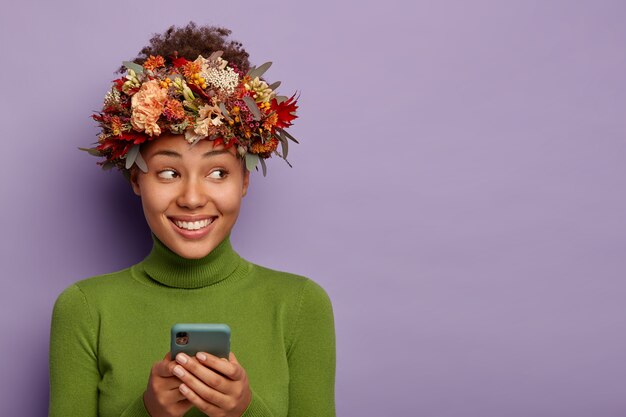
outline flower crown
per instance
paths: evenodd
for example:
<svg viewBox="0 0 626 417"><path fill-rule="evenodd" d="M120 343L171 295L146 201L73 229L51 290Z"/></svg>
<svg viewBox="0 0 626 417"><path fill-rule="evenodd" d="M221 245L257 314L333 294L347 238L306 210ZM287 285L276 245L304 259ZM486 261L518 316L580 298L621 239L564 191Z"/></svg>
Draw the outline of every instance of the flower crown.
<svg viewBox="0 0 626 417"><path fill-rule="evenodd" d="M297 101L295 94L289 98L277 95L275 91L280 81L268 85L261 77L271 65L271 61L244 73L221 58L222 51L217 51L206 59L200 54L194 62L174 55L168 62L161 56L150 56L142 65L132 62L124 62L127 75L113 81L113 85L105 97L102 111L92 115L102 129L95 148L78 148L105 159L97 164L106 169L116 167L121 170L129 170L135 163L142 171L147 172L147 166L139 151L141 143L152 140L166 130L174 134L184 134L185 139L192 145L205 138L228 148L236 146L237 154L244 159L248 170L258 169L259 161L265 176L266 168L264 160L275 153L287 162L288 140L299 143L286 129L296 117ZM280 142L282 153L276 150Z"/></svg>

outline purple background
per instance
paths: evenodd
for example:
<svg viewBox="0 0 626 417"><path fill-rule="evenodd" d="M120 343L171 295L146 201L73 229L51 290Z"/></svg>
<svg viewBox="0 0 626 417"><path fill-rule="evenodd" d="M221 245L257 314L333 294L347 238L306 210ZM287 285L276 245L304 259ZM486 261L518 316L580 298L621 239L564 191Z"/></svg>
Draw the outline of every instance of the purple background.
<svg viewBox="0 0 626 417"><path fill-rule="evenodd" d="M292 130L302 143L290 148L291 169L279 159L269 161L268 178L255 174L232 240L241 255L256 263L309 276L326 288L334 304L337 335L337 408L339 416L589 417L626 415L626 281L626 196L626 3L620 1L388 1L371 4L335 0L299 1L23 1L6 6L0 18L2 91L0 95L3 147L0 166L3 283L1 302L3 377L0 393L0 415L43 416L47 408L47 361L50 313L56 296L73 281L126 267L143 259L151 243L138 201L119 174L100 172L93 158L75 148L95 142L97 129L89 114L98 109L121 61L133 58L153 33L190 21L226 25L247 48L254 63L274 60L267 79L284 81L280 92L302 91L300 117Z"/></svg>

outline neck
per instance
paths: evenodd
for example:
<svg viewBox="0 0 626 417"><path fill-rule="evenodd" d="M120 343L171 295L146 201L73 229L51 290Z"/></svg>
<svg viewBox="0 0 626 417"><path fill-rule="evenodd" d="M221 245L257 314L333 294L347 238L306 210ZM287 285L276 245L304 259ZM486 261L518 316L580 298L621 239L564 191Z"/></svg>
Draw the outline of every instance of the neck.
<svg viewBox="0 0 626 417"><path fill-rule="evenodd" d="M204 287L215 284L231 276L240 266L242 259L232 248L229 235L204 257L196 259L187 259L174 252L164 244L152 233L153 246L151 251L143 262L145 272L154 280L169 287L190 289Z"/></svg>

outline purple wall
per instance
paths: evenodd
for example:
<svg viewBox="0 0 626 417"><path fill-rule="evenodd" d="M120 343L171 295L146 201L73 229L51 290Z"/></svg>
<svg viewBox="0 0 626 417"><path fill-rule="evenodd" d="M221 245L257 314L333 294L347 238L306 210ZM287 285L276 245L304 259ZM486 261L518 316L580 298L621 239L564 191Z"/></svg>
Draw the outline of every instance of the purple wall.
<svg viewBox="0 0 626 417"><path fill-rule="evenodd" d="M612 417L626 414L626 260L626 24L626 3L619 1L388 1L371 4L335 0L245 2L241 1L21 1L5 7L0 20L1 118L4 148L1 157L3 291L0 295L3 367L0 416L41 416L46 414L49 319L57 293L76 280L126 267L142 259L151 243L138 202L120 175L100 172L93 158L75 149L95 142L97 130L89 115L98 108L120 62L133 57L154 32L193 21L226 25L246 45L254 62L274 61L267 78L283 81L282 92L302 91L300 118L292 130L302 142L290 150L292 169L279 159L270 161L267 179L256 173L232 241L236 249L252 262L309 276L326 288L334 302L338 346L337 407L339 416L534 417Z"/></svg>

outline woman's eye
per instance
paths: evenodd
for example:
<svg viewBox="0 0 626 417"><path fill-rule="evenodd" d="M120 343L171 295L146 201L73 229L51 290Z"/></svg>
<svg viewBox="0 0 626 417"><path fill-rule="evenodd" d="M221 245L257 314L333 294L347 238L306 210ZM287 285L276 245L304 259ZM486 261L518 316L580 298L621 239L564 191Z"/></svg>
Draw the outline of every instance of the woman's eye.
<svg viewBox="0 0 626 417"><path fill-rule="evenodd" d="M212 171L208 176L211 178L218 179L222 179L226 176L227 172L225 170L221 169L219 169Z"/></svg>
<svg viewBox="0 0 626 417"><path fill-rule="evenodd" d="M165 179L171 179L175 178L176 175L178 175L177 172L171 169L167 169L165 170L159 171L158 174L159 177Z"/></svg>

